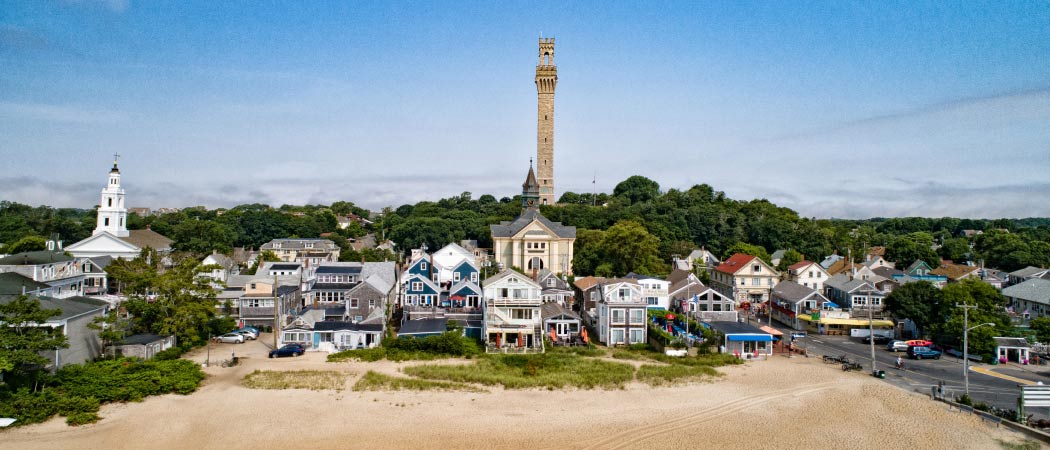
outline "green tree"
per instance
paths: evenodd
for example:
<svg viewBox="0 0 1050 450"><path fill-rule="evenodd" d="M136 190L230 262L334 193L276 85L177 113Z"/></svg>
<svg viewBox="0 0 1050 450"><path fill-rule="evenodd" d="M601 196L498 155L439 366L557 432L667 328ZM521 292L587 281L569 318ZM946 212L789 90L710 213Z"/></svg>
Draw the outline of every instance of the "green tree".
<svg viewBox="0 0 1050 450"><path fill-rule="evenodd" d="M42 326L51 317L61 314L61 310L42 309L40 300L22 295L5 302L0 302L0 356L0 374L10 374L16 383L34 375L48 363L49 359L41 355L44 352L52 352L60 348L66 348L68 344L66 336L58 330L47 326Z"/></svg>
<svg viewBox="0 0 1050 450"><path fill-rule="evenodd" d="M907 283L893 290L885 299L885 306L896 318L909 319L914 322L921 335L926 336L932 327L942 326L947 316L947 312L941 291L930 283L925 281Z"/></svg>
<svg viewBox="0 0 1050 450"><path fill-rule="evenodd" d="M626 199L631 204L649 201L656 199L659 194L659 184L652 180L642 176L635 175L628 178L615 186L613 196Z"/></svg>
<svg viewBox="0 0 1050 450"><path fill-rule="evenodd" d="M955 262L965 261L969 259L971 251L969 240L965 238L947 238L937 251L938 255L942 258L951 260Z"/></svg>
<svg viewBox="0 0 1050 450"><path fill-rule="evenodd" d="M793 249L788 249L784 254L778 264L776 268L782 272L786 272L790 266L802 261L803 257L801 253Z"/></svg>
<svg viewBox="0 0 1050 450"><path fill-rule="evenodd" d="M660 241L649 233L640 223L632 221L621 221L609 228L605 233L602 239L600 250L603 264L611 264L613 273L617 276L621 276L631 272L654 275L667 274L667 269L660 259L658 250Z"/></svg>
<svg viewBox="0 0 1050 450"><path fill-rule="evenodd" d="M146 274L134 273L135 277L147 280L142 291L129 293L129 299L123 303L134 320L134 329L162 335L175 334L180 342L192 344L200 343L206 338L208 321L216 315L215 301L216 291L211 284L211 279L203 276L217 266L203 266L196 259L188 257L176 262L174 266L159 274L156 268L147 264ZM131 284L133 280L120 279L124 274L113 274L114 278L121 282Z"/></svg>
<svg viewBox="0 0 1050 450"><path fill-rule="evenodd" d="M38 251L45 250L47 247L45 238L38 236L26 236L11 244L9 247L3 248L4 252L12 254L24 252Z"/></svg>
<svg viewBox="0 0 1050 450"><path fill-rule="evenodd" d="M760 246L738 241L723 252L723 261L729 258L733 255L739 253L755 256L759 258L768 264L772 265L770 255L766 249Z"/></svg>
<svg viewBox="0 0 1050 450"><path fill-rule="evenodd" d="M915 232L895 238L887 247L885 257L887 260L896 262L902 266L906 266L917 260L923 260L932 268L940 267L940 258L937 253L933 248L933 236L927 232Z"/></svg>
<svg viewBox="0 0 1050 450"><path fill-rule="evenodd" d="M977 328L969 333L969 345L973 354L993 355L995 346L992 337L1007 335L1010 331L1010 322L1004 308L1006 301L999 291L990 285L979 280L967 279L961 282L949 284L942 289L943 301L950 314L949 318L944 327L944 333L954 338L961 343L963 336L964 315L962 309L955 305L973 305L977 307L969 310L968 323L970 327L983 323L993 323L995 326Z"/></svg>
<svg viewBox="0 0 1050 450"><path fill-rule="evenodd" d="M1041 317L1030 320L1029 324L1030 328L1035 331L1039 342L1046 343L1050 343L1050 317Z"/></svg>

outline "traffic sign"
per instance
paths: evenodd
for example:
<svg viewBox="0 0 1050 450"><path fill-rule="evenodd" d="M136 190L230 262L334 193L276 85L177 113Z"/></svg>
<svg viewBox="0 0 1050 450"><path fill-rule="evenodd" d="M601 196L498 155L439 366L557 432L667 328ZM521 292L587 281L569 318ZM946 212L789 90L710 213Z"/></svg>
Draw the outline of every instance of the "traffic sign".
<svg viewBox="0 0 1050 450"><path fill-rule="evenodd" d="M792 333L791 336L793 338L802 338L806 337L806 333L804 332L795 332L797 333Z"/></svg>

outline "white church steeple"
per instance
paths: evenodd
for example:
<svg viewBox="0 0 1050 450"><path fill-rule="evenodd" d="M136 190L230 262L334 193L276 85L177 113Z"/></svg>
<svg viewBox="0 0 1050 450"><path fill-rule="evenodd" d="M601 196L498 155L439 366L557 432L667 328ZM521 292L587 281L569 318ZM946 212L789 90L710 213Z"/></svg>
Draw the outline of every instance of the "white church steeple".
<svg viewBox="0 0 1050 450"><path fill-rule="evenodd" d="M124 191L120 185L120 174L117 164L117 159L120 155L115 153L113 166L108 176L108 182L101 192L101 202L97 214L97 226L93 233L95 235L106 232L118 237L126 237L130 235L126 225L127 211L124 202Z"/></svg>

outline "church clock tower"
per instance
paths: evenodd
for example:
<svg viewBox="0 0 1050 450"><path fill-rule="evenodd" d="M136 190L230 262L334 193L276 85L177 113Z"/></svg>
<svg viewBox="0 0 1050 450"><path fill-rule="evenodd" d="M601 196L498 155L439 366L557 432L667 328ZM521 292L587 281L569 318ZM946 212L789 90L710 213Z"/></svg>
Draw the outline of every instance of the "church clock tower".
<svg viewBox="0 0 1050 450"><path fill-rule="evenodd" d="M120 185L120 173L117 163L118 155L114 155L114 161L113 166L108 176L108 182L101 192L101 200L97 215L97 226L93 233L95 235L107 232L117 237L126 237L130 234L127 228L127 210L124 203L125 192Z"/></svg>
<svg viewBox="0 0 1050 450"><path fill-rule="evenodd" d="M525 182L523 183L522 200L522 206L523 212L532 209L537 209L541 197L540 188L535 175L530 161L530 167Z"/></svg>
<svg viewBox="0 0 1050 450"><path fill-rule="evenodd" d="M553 164L554 160L553 143L554 119L554 96L557 80L557 68L554 62L554 38L539 38L539 63L536 68L535 82L538 94L537 161L537 180L539 184L539 200L541 204L553 205L555 201Z"/></svg>

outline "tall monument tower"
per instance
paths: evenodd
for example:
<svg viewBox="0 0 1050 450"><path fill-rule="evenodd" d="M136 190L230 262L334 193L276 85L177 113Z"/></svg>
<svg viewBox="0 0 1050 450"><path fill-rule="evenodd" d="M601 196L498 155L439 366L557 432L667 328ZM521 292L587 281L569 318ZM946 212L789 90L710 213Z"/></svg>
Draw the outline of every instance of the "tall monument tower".
<svg viewBox="0 0 1050 450"><path fill-rule="evenodd" d="M539 200L541 204L553 205L555 201L553 164L554 156L553 144L554 140L554 97L557 80L557 68L554 62L554 38L539 38L539 63L536 68L535 82L537 87L538 97L537 157L537 181L539 185Z"/></svg>

